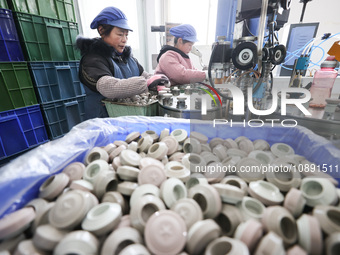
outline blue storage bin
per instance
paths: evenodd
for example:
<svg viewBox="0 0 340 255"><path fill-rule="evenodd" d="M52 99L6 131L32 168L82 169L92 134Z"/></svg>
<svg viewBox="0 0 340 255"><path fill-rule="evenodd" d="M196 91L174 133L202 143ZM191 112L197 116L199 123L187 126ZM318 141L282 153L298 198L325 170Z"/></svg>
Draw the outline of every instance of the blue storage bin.
<svg viewBox="0 0 340 255"><path fill-rule="evenodd" d="M3 112L0 112L0 127L1 125L0 134L1 144L0 159L3 159L7 157L48 141L47 134L43 119L39 105L36 105Z"/></svg>
<svg viewBox="0 0 340 255"><path fill-rule="evenodd" d="M16 115L11 115L13 116L0 117L0 160L1 160L7 157L15 154L28 148L29 147L22 128Z"/></svg>
<svg viewBox="0 0 340 255"><path fill-rule="evenodd" d="M79 63L78 61L71 61L67 62L29 62L29 68L32 75L32 79L37 92L39 102L44 103L72 98L85 95L85 91L82 84L80 82L78 77Z"/></svg>
<svg viewBox="0 0 340 255"><path fill-rule="evenodd" d="M208 136L210 141L213 137L230 138L235 138L243 135L248 137L252 140L257 139L265 139L271 144L279 142L285 142L292 146L297 154L304 156L309 160L317 164L327 164L329 170L329 166L333 166L333 171L329 173L335 178L339 180L340 173L335 171L335 166L340 167L340 151L330 142L307 129L299 126L290 128L279 126L264 125L262 128L243 127L242 125L231 127L228 125L217 125L215 128L210 121L200 121L194 122L193 120L157 117L144 117L130 116L128 117L109 118L99 119L99 118L88 120L72 128L71 131L62 138L39 147L21 156L0 170L0 193L3 194L0 204L0 217L22 207L32 199L37 197L39 192L39 187L48 177L61 171L69 164L76 161L83 162L88 151L97 146L104 146L116 140L124 140L129 133L135 131L143 132L147 130L154 130L159 134L164 128L168 128L170 132L176 129L183 128L189 133L193 131L200 132Z"/></svg>
<svg viewBox="0 0 340 255"><path fill-rule="evenodd" d="M45 123L51 140L61 137L69 131L72 127L81 122L85 120L85 96L75 97L70 99L54 101L47 103L41 104L42 109L45 119Z"/></svg>
<svg viewBox="0 0 340 255"><path fill-rule="evenodd" d="M4 9L0 9L0 61L24 61L23 53L20 44L19 39L13 18L11 10Z"/></svg>

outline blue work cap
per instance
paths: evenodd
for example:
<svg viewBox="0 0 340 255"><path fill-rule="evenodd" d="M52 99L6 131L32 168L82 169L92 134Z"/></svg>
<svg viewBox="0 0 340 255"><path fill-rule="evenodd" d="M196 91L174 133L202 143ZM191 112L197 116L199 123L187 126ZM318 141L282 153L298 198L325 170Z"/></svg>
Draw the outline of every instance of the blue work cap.
<svg viewBox="0 0 340 255"><path fill-rule="evenodd" d="M127 19L125 15L122 11L115 7L106 7L96 16L90 25L91 29L96 29L100 25L106 24L118 27L124 29L132 31L127 22Z"/></svg>
<svg viewBox="0 0 340 255"><path fill-rule="evenodd" d="M196 42L198 41L196 37L196 31L194 27L188 24L183 24L172 28L169 30L172 35L176 37L181 38L184 40L186 40L192 42Z"/></svg>

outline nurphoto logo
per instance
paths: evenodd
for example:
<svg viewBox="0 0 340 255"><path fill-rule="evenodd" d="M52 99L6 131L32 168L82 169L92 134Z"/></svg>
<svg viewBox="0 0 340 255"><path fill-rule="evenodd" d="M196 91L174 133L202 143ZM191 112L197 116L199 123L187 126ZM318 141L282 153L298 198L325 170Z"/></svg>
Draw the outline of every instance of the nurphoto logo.
<svg viewBox="0 0 340 255"><path fill-rule="evenodd" d="M284 88L280 90L274 87L272 91L272 104L270 108L262 110L257 109L253 106L252 93L253 88L248 86L247 93L247 106L252 114L259 116L266 116L274 113L277 108L278 104L278 93L281 92L281 115L285 116L287 113L287 105L294 105L306 116L310 116L311 114L305 107L303 104L311 100L311 94L309 90L302 88ZM226 84L225 88L229 89L232 95L233 105L232 111L233 115L245 115L245 98L243 93L241 89L235 86L230 84ZM264 121L260 119L252 119L247 121L248 126L253 127L261 127L264 125ZM292 119L285 119L281 121L281 125L285 127L293 127L298 124L296 120ZM215 119L214 122L214 127L218 124L228 124L233 125L233 120ZM207 114L207 105L206 100L202 100L201 111L202 116ZM301 93L305 95L303 98L287 98L287 95L291 93ZM206 85L212 90L219 100L221 106L222 106L222 102L220 97L216 90L210 86ZM217 107L217 104L215 99L212 94L207 89L199 88L210 95ZM271 122L272 126L274 126L274 123L280 121L279 119L265 119L266 122ZM243 124L243 126L246 126L246 121L236 124Z"/></svg>

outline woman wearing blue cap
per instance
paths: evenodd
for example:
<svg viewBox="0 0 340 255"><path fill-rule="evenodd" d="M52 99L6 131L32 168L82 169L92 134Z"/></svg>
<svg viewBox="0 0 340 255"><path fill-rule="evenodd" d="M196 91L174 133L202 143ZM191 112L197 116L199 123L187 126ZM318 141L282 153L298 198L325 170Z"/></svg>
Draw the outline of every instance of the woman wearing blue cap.
<svg viewBox="0 0 340 255"><path fill-rule="evenodd" d="M169 78L171 85L194 83L195 82L201 82L205 80L206 76L205 72L196 69L188 56L195 42L198 41L196 37L196 31L192 25L186 24L181 25L177 26L170 29L170 33L174 36L174 47L169 45L165 45L161 50L157 58L158 64L155 71L155 74L164 74Z"/></svg>
<svg viewBox="0 0 340 255"><path fill-rule="evenodd" d="M148 86L152 82L161 83L166 80L168 81L166 77L153 76L145 72L143 68L131 54L131 47L126 45L128 38L128 33L133 30L129 26L125 15L122 11L115 7L106 7L95 17L90 26L93 29L97 29L101 38L88 38L78 37L76 43L81 52L82 57L80 61L79 76L81 82L85 85L86 97L85 108L86 118L105 117L109 117L104 105L101 101L105 98L117 99L120 98L125 98L144 93L148 91Z"/></svg>

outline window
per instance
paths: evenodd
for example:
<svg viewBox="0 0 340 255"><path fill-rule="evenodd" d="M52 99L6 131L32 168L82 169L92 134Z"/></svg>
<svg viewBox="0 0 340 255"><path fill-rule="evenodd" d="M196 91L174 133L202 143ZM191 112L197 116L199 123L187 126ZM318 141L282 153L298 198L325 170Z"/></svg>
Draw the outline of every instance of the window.
<svg viewBox="0 0 340 255"><path fill-rule="evenodd" d="M168 15L168 19L167 22L178 23L185 23L190 24L196 29L197 33L198 41L195 45L211 45L215 40L216 24L217 10L218 0L168 0L168 9L165 9Z"/></svg>

